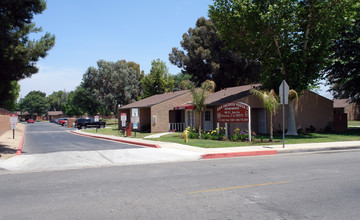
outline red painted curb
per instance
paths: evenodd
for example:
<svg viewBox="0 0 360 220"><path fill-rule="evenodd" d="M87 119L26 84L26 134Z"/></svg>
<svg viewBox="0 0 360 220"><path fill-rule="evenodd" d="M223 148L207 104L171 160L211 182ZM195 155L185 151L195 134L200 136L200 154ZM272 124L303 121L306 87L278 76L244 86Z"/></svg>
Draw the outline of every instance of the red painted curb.
<svg viewBox="0 0 360 220"><path fill-rule="evenodd" d="M95 136L90 134L86 134L78 133L73 131L69 131L71 132L75 134L76 134L89 137L102 139L114 141L119 142L131 144L145 146L145 147L158 148L162 148L159 145L155 144L144 143L132 141L125 140L121 140L108 137Z"/></svg>
<svg viewBox="0 0 360 220"><path fill-rule="evenodd" d="M201 158L204 159L214 159L221 158L234 157L251 156L271 155L279 154L277 150L267 150L265 151L257 151L243 152L225 153L221 153L207 154L201 155Z"/></svg>
<svg viewBox="0 0 360 220"><path fill-rule="evenodd" d="M16 155L21 155L22 153L23 146L25 133L26 127L25 125L23 132L22 137L20 141L19 145L17 149Z"/></svg>

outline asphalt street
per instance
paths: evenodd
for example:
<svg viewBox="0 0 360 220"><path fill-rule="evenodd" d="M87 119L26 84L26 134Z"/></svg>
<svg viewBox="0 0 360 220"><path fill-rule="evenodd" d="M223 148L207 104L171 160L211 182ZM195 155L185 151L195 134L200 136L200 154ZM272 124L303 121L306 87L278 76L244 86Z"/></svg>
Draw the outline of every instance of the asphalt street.
<svg viewBox="0 0 360 220"><path fill-rule="evenodd" d="M33 124L27 124L26 128L25 139L23 150L23 155L32 154L39 154L56 152L67 151L84 151L107 150L124 149L128 149L143 148L138 146L115 142L108 141L85 137L66 132L71 129L54 124L46 122L37 122Z"/></svg>
<svg viewBox="0 0 360 220"><path fill-rule="evenodd" d="M315 153L287 154L269 156L193 161L189 162L154 164L85 169L44 172L18 173L0 174L0 219L164 219L322 219L360 219L360 169L360 150Z"/></svg>

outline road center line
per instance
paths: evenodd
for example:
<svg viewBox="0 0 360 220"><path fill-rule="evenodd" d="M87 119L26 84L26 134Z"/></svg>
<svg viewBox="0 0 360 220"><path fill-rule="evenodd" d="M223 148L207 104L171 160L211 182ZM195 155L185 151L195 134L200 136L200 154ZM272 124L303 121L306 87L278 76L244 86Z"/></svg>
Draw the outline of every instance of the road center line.
<svg viewBox="0 0 360 220"><path fill-rule="evenodd" d="M284 181L282 182L278 182L266 183L250 185L239 186L223 188L214 189L198 191L189 192L189 194L194 194L199 193L210 192L221 191L234 189L247 188L260 186L264 186L280 184L290 183L293 181Z"/></svg>

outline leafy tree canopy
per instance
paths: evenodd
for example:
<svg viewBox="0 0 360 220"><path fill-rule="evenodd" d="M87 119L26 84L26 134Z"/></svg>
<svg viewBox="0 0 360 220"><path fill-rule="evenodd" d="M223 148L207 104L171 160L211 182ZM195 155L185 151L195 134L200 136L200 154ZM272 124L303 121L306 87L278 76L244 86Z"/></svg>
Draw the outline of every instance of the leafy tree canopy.
<svg viewBox="0 0 360 220"><path fill-rule="evenodd" d="M4 87L8 92L6 101L3 102L2 107L10 111L15 111L17 107L17 100L19 97L20 90L20 86L17 81L12 81Z"/></svg>
<svg viewBox="0 0 360 220"><path fill-rule="evenodd" d="M169 55L170 62L182 69L183 73L191 75L191 80L198 86L207 79L213 80L216 83L218 91L223 88L258 82L260 73L260 67L258 62L248 60L239 51L227 48L228 44L218 36L216 26L209 20L202 17L197 20L195 28L189 28L188 32L183 34L183 39L180 43L183 49L173 48L171 53Z"/></svg>
<svg viewBox="0 0 360 220"><path fill-rule="evenodd" d="M62 106L62 110L66 115L70 117L75 116L80 116L84 114L85 112L85 110L84 112L79 104L79 103L74 102L74 97L77 90L76 90L68 93L66 100L63 104ZM78 96L80 96L79 94Z"/></svg>
<svg viewBox="0 0 360 220"><path fill-rule="evenodd" d="M157 94L161 94L165 92L173 91L174 85L174 81L173 76L169 74L168 69L165 63L159 59L155 60L153 60L152 63L151 69L149 74L145 75L141 82L142 87L143 91L143 98L144 98Z"/></svg>
<svg viewBox="0 0 360 220"><path fill-rule="evenodd" d="M28 93L25 98L21 99L19 103L19 106L22 111L27 111L32 117L35 113L39 116L40 116L46 113L48 110L50 106L47 101L46 96L46 94L40 91L32 91Z"/></svg>
<svg viewBox="0 0 360 220"><path fill-rule="evenodd" d="M56 110L58 111L63 110L63 104L66 102L68 94L66 91L59 90L61 91L55 91L50 95L49 95L47 99L48 99L48 103L50 104L50 109L52 110Z"/></svg>
<svg viewBox="0 0 360 220"><path fill-rule="evenodd" d="M38 40L29 39L30 34L42 31L41 28L37 28L31 21L34 15L42 13L46 8L46 2L43 0L20 0L16 1L12 0L2 0L0 3L0 83L0 106L3 106L9 99L13 98L9 93L12 81L17 81L24 78L29 77L33 74L39 72L36 63L40 57L44 58L49 50L55 45L55 36L47 33Z"/></svg>
<svg viewBox="0 0 360 220"><path fill-rule="evenodd" d="M349 22L355 0L346 0L342 1L334 0L305 1L293 0L250 0L246 1L240 0L214 0L214 4L210 6L209 15L212 20L219 31L221 37L229 43L235 48L245 53L248 57L260 60L262 69L262 82L264 86L270 89L277 89L284 78L287 81L290 87L299 92L318 82L325 64L325 60L331 52L331 40L337 37L339 27Z"/></svg>
<svg viewBox="0 0 360 220"><path fill-rule="evenodd" d="M97 113L102 112L101 103L100 101L93 92L91 92L89 88L86 88L82 86L78 86L70 98L66 103L65 110L67 115L83 115L85 112L92 116L97 115Z"/></svg>
<svg viewBox="0 0 360 220"><path fill-rule="evenodd" d="M353 102L356 102L360 104L360 35L360 13L359 9L360 7L359 2L358 7L358 11L356 15L357 17L351 25L345 26L343 28L340 38L336 39L334 43L332 48L335 52L329 57L333 61L331 64L325 71L328 82L331 87L330 90L335 98L351 98Z"/></svg>
<svg viewBox="0 0 360 220"><path fill-rule="evenodd" d="M82 87L86 89L100 102L104 109L104 114L109 114L116 111L118 105L125 105L136 100L137 97L141 95L140 88L140 79L141 75L139 70L138 72L136 67L139 66L133 62L127 63L124 61L110 62L102 60L97 61L98 68L91 67L87 70L83 76Z"/></svg>
<svg viewBox="0 0 360 220"><path fill-rule="evenodd" d="M183 89L181 87L181 82L184 81L190 81L191 79L191 75L181 72L175 75L173 75L174 83L174 90L178 91Z"/></svg>

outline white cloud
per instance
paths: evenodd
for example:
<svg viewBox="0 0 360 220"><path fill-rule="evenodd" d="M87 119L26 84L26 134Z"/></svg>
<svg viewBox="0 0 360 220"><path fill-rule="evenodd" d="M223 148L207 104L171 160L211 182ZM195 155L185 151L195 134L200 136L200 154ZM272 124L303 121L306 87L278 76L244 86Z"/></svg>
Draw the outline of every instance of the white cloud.
<svg viewBox="0 0 360 220"><path fill-rule="evenodd" d="M30 91L37 90L44 92L49 95L55 91L63 90L70 91L74 90L80 83L82 79L82 76L85 71L80 69L74 68L58 68L51 66L46 66L40 65L39 69L40 69L38 73L34 74L31 78L27 78L19 81L20 87L21 85L20 98L25 97Z"/></svg>

